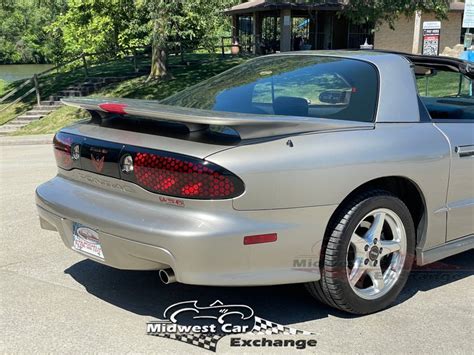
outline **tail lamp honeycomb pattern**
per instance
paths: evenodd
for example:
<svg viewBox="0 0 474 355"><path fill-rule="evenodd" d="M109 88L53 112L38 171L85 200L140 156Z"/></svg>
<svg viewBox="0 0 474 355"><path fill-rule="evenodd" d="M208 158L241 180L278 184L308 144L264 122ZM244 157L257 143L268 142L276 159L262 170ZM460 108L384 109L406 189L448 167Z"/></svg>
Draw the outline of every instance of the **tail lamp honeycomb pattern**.
<svg viewBox="0 0 474 355"><path fill-rule="evenodd" d="M229 198L234 195L235 187L233 181L220 172L209 167L202 163L188 161L184 159L180 159L148 153L136 153L134 160L134 172L138 183L142 186L155 192L167 195L189 198L195 198L216 199Z"/></svg>

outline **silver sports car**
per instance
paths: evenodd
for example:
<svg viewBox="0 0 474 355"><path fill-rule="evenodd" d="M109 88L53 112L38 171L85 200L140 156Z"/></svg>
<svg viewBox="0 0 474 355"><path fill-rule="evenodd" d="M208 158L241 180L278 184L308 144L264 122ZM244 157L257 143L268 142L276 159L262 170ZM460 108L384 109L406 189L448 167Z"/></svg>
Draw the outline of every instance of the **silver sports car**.
<svg viewBox="0 0 474 355"><path fill-rule="evenodd" d="M259 57L160 102L116 99L68 99L63 102L90 111L91 119L61 130L54 138L54 151L59 171L56 177L37 188L37 204L42 228L58 231L67 247L93 260L121 269L158 270L163 283L179 282L198 285L241 286L305 283L309 292L321 301L350 313L366 314L388 307L402 290L414 262L424 265L474 247L474 109L473 90L474 66L461 60L369 51L338 52L302 52Z"/></svg>

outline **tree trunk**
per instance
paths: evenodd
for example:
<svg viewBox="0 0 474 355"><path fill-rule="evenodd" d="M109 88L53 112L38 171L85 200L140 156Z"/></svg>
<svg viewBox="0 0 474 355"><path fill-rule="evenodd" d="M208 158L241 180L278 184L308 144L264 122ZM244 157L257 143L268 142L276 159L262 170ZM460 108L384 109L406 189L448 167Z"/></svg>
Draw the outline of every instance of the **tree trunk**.
<svg viewBox="0 0 474 355"><path fill-rule="evenodd" d="M151 80L155 80L169 77L168 64L168 59L166 45L166 30L164 24L167 17L162 13L155 17L154 23L153 34L152 52L151 69L147 82Z"/></svg>
<svg viewBox="0 0 474 355"><path fill-rule="evenodd" d="M153 46L152 53L151 70L147 81L165 78L169 76L167 65L167 53L166 49L157 46Z"/></svg>

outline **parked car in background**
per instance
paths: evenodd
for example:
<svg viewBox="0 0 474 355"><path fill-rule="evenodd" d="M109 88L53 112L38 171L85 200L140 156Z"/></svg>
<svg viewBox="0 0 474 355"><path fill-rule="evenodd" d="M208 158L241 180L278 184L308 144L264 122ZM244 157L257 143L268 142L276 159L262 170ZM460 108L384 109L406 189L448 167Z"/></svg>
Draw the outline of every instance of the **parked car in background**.
<svg viewBox="0 0 474 355"><path fill-rule="evenodd" d="M473 66L461 60L369 51L351 52L332 51L287 53L256 58L160 102L116 99L68 99L63 102L90 111L91 119L60 130L53 141L58 168L57 176L37 188L37 205L42 227L58 231L66 246L97 262L122 269L159 270L162 281L200 285L241 286L305 283L310 293L324 303L353 314L373 313L392 304L406 283L414 261L421 266L474 247L474 101L472 95Z"/></svg>

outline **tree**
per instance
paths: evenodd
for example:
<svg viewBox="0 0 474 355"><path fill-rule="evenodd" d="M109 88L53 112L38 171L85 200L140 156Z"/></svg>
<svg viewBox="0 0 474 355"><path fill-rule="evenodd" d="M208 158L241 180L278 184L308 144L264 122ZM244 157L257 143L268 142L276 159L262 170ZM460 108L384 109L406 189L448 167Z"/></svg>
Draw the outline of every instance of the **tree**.
<svg viewBox="0 0 474 355"><path fill-rule="evenodd" d="M152 51L151 70L147 81L154 79L158 79L166 77L169 75L167 61L168 52L167 43L172 27L173 14L177 11L180 4L177 2L170 0L151 0L147 3L150 10L153 25L152 42Z"/></svg>
<svg viewBox="0 0 474 355"><path fill-rule="evenodd" d="M64 49L64 57L70 58L78 55L83 52L94 53L116 53L122 48L148 45L151 30L149 26L149 16L140 1L130 0L68 0L68 9L64 12L50 25L45 27L48 32L54 34L61 33Z"/></svg>
<svg viewBox="0 0 474 355"><path fill-rule="evenodd" d="M0 0L0 35L0 63L39 63L52 62L53 53L57 40L44 29L44 24L51 23L62 9L64 9L66 0L25 0L17 2L13 0Z"/></svg>
<svg viewBox="0 0 474 355"><path fill-rule="evenodd" d="M435 13L436 17L441 19L445 18L449 8L450 0L349 0L343 11L345 15L352 20L352 22L361 24L369 22L373 23L377 26L383 23L388 23L391 28L394 29L394 25L397 19L401 16L413 16L416 11Z"/></svg>
<svg viewBox="0 0 474 355"><path fill-rule="evenodd" d="M167 64L168 54L170 47L176 44L187 49L193 49L199 46L206 48L212 52L221 31L230 21L228 17L223 15L223 10L238 2L235 0L188 0L184 1L168 0L147 0L149 10L152 15L153 28L152 43L152 65L150 74L148 80L159 79L170 76Z"/></svg>

